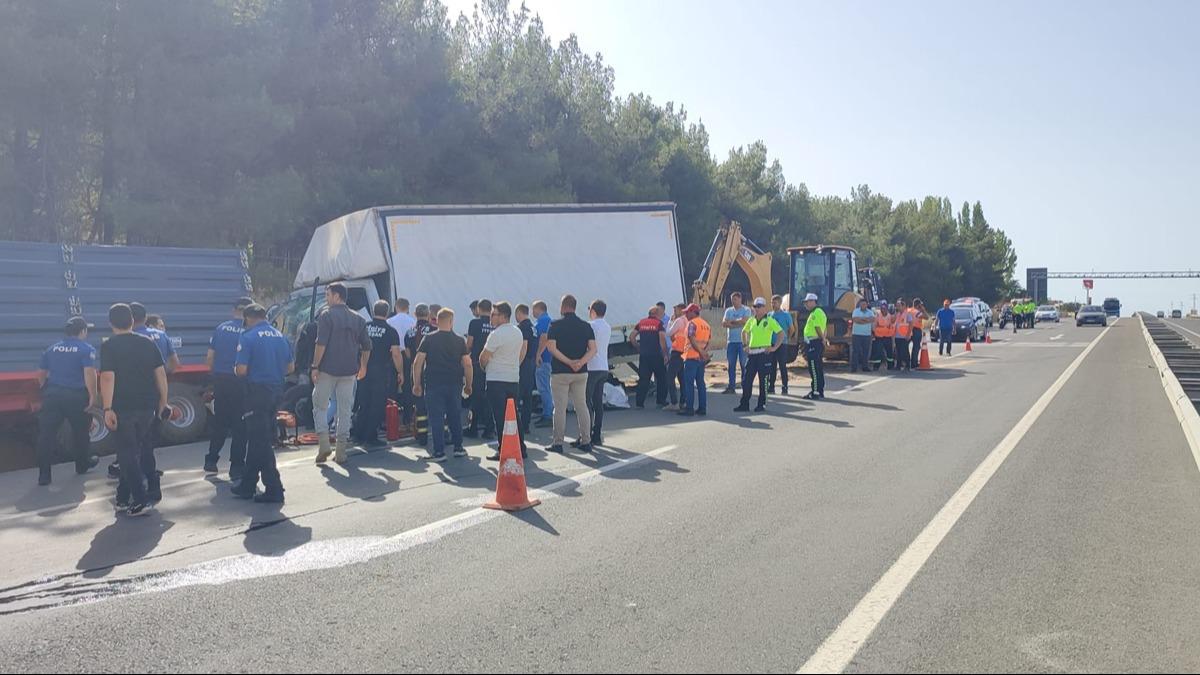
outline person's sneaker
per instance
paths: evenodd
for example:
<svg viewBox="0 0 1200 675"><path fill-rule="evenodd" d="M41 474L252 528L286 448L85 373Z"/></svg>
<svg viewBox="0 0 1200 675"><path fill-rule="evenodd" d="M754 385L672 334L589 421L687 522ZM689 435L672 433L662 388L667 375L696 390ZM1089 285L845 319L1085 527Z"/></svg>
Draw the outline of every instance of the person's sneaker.
<svg viewBox="0 0 1200 675"><path fill-rule="evenodd" d="M555 444L550 446L547 450L548 452L558 454L564 454L564 447L560 444Z"/></svg>
<svg viewBox="0 0 1200 675"><path fill-rule="evenodd" d="M147 503L138 503L130 506L126 512L129 517L140 517L149 516L154 510L154 505Z"/></svg>
<svg viewBox="0 0 1200 675"><path fill-rule="evenodd" d="M578 447L578 451L585 453L593 453L594 451L593 444L585 444Z"/></svg>
<svg viewBox="0 0 1200 675"><path fill-rule="evenodd" d="M604 440L602 436L598 434L593 434L592 441L590 445L597 446L604 446Z"/></svg>
<svg viewBox="0 0 1200 675"><path fill-rule="evenodd" d="M721 392L724 394L732 394L736 393L736 389L732 387L728 387Z"/></svg>
<svg viewBox="0 0 1200 675"><path fill-rule="evenodd" d="M820 393L817 395L819 400L825 400L826 398L825 394L824 393Z"/></svg>
<svg viewBox="0 0 1200 675"><path fill-rule="evenodd" d="M119 500L114 502L114 507L117 512L126 511L129 509L130 503L128 500L122 501Z"/></svg>
<svg viewBox="0 0 1200 675"><path fill-rule="evenodd" d="M161 503L163 498L160 489L159 491L147 492L147 502L151 504L156 504Z"/></svg>
<svg viewBox="0 0 1200 675"><path fill-rule="evenodd" d="M438 463L444 463L447 459L444 453L435 454L431 453L427 459L431 462Z"/></svg>
<svg viewBox="0 0 1200 675"><path fill-rule="evenodd" d="M676 414L680 416L690 417L695 415L694 411L690 409L686 408L681 408Z"/></svg>
<svg viewBox="0 0 1200 675"><path fill-rule="evenodd" d="M734 412L750 412L749 404L741 404L733 409Z"/></svg>
<svg viewBox="0 0 1200 675"><path fill-rule="evenodd" d="M204 470L205 474L212 475L218 474L219 470L218 466L216 462L206 462L204 466Z"/></svg>
<svg viewBox="0 0 1200 675"><path fill-rule="evenodd" d="M234 498L245 500L253 500L257 493L256 488L252 487L244 488L240 485L231 489L230 491Z"/></svg>
<svg viewBox="0 0 1200 675"><path fill-rule="evenodd" d="M810 392L810 393L802 397L805 400L815 401L820 399L819 395L814 392Z"/></svg>
<svg viewBox="0 0 1200 675"><path fill-rule="evenodd" d="M121 475L119 464L117 462L113 462L108 466L107 470L107 474L109 478L114 479L119 479Z"/></svg>
<svg viewBox="0 0 1200 675"><path fill-rule="evenodd" d="M501 458L501 452L497 451L487 457L487 461L499 461Z"/></svg>
<svg viewBox="0 0 1200 675"><path fill-rule="evenodd" d="M698 416L706 416L707 414L707 410L705 409L698 409L695 414Z"/></svg>
<svg viewBox="0 0 1200 675"><path fill-rule="evenodd" d="M667 404L656 404L656 409L660 411L663 411L669 408Z"/></svg>
<svg viewBox="0 0 1200 675"><path fill-rule="evenodd" d="M781 388L781 395L788 395L789 391L787 386Z"/></svg>
<svg viewBox="0 0 1200 675"><path fill-rule="evenodd" d="M770 387L769 389L768 387L768 393L773 395L774 394L776 393L776 389L774 387Z"/></svg>
<svg viewBox="0 0 1200 675"><path fill-rule="evenodd" d="M39 471L38 484L40 486L47 486L51 484L51 473L48 469L44 471Z"/></svg>
<svg viewBox="0 0 1200 675"><path fill-rule="evenodd" d="M756 412L763 412L767 409L765 405L759 405L754 408L755 413Z"/></svg>
<svg viewBox="0 0 1200 675"><path fill-rule="evenodd" d="M256 503L283 504L285 500L283 493L262 493L254 496L253 501Z"/></svg>
<svg viewBox="0 0 1200 675"><path fill-rule="evenodd" d="M244 474L244 466L238 465L230 466L229 473L229 479L233 482L239 482L242 478Z"/></svg>
<svg viewBox="0 0 1200 675"><path fill-rule="evenodd" d="M456 447L453 451L453 456L457 458L466 457L468 453L465 448L461 447Z"/></svg>
<svg viewBox="0 0 1200 675"><path fill-rule="evenodd" d="M89 457L88 462L83 466L76 465L76 473L80 475L86 474L99 465L100 458L94 455Z"/></svg>

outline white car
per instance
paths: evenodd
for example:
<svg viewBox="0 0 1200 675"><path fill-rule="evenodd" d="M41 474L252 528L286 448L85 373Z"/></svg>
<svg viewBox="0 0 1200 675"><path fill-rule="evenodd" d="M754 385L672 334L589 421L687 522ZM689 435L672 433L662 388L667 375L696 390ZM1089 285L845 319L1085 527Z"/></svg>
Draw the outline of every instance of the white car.
<svg viewBox="0 0 1200 675"><path fill-rule="evenodd" d="M1051 322L1060 323L1060 316L1056 307L1046 305L1048 306L1039 306L1035 313L1035 322Z"/></svg>
<svg viewBox="0 0 1200 675"><path fill-rule="evenodd" d="M983 316L986 328L990 328L994 325L993 316L993 311L991 307L988 303L977 297L963 297L954 300L952 304L957 305L969 304L974 305L979 313Z"/></svg>

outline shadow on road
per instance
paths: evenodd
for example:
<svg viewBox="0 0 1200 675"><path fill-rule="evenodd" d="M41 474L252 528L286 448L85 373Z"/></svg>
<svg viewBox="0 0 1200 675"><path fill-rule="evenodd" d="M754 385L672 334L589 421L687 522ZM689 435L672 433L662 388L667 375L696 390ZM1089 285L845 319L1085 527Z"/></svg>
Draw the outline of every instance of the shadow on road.
<svg viewBox="0 0 1200 675"><path fill-rule="evenodd" d="M39 516L50 517L60 515L78 508L86 497L85 486L86 475L75 475L72 469L71 474L61 477L57 475L63 473L63 468L58 466L54 481L51 486L32 486L14 505L18 512L37 512Z"/></svg>
<svg viewBox="0 0 1200 675"><path fill-rule="evenodd" d="M279 556L312 540L312 528L302 527L289 518L283 517L277 511L273 514L275 519L252 523L246 532L243 544L246 551L255 555L272 557Z"/></svg>
<svg viewBox="0 0 1200 675"><path fill-rule="evenodd" d="M174 526L174 522L163 518L157 510L148 517L134 518L118 514L115 521L96 533L88 550L77 563L76 568L82 572L82 576L89 579L102 578L110 574L115 566L140 559L152 553L161 541L166 532Z"/></svg>

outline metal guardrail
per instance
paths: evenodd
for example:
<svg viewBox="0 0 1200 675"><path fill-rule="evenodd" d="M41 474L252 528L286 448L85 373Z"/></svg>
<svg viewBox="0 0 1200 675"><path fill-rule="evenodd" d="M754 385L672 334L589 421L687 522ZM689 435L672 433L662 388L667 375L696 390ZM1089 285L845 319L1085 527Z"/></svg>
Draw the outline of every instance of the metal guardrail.
<svg viewBox="0 0 1200 675"><path fill-rule="evenodd" d="M1200 412L1200 349L1169 324L1149 314L1143 314L1142 317L1147 331L1166 361L1168 366L1193 404Z"/></svg>

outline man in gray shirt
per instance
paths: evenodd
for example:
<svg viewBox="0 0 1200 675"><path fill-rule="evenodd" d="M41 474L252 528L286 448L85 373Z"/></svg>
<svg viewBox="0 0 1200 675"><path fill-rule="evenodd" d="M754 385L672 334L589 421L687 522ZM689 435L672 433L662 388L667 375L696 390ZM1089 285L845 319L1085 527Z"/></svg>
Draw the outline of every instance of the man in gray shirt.
<svg viewBox="0 0 1200 675"><path fill-rule="evenodd" d="M312 399L315 425L319 441L319 450L316 463L324 465L332 451L338 464L346 463L346 447L350 437L352 412L356 381L365 377L367 363L372 346L365 320L346 305L347 287L339 282L327 286L326 295L327 306L317 318L318 332L311 374L314 386ZM332 397L337 400L336 447L331 451L330 445L328 409Z"/></svg>

